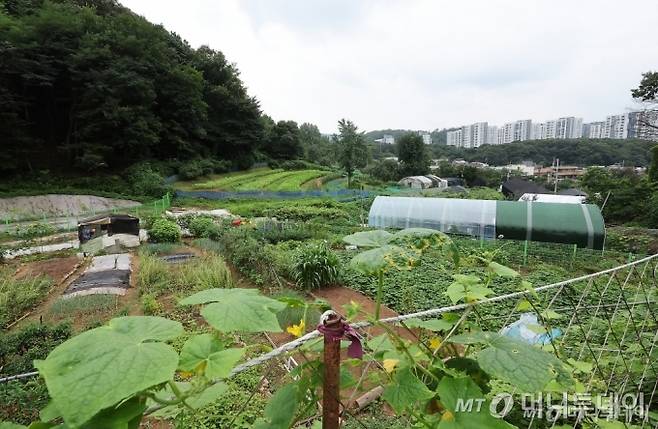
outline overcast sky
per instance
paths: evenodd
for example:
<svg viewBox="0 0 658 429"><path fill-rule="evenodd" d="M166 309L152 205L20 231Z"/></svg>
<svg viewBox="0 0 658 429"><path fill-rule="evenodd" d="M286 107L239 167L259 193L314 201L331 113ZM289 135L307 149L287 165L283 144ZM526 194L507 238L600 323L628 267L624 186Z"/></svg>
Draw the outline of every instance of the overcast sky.
<svg viewBox="0 0 658 429"><path fill-rule="evenodd" d="M644 71L658 69L658 0L459 0L399 0L120 0L123 4L149 20L183 36L194 48L204 44L224 52L229 61L236 63L251 95L257 96L264 111L276 120L286 119L317 124L323 132L335 132L337 120L346 116L364 130L386 128L435 129L482 121L495 125L518 119L546 120L564 116L582 116L586 121L603 120L607 114L621 113L634 107L629 90L637 85Z"/></svg>

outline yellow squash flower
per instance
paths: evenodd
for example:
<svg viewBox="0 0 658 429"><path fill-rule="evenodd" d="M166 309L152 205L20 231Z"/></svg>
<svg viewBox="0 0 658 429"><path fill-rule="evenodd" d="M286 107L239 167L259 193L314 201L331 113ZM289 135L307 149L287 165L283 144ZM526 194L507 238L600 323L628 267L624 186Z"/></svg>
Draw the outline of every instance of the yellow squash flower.
<svg viewBox="0 0 658 429"><path fill-rule="evenodd" d="M384 359L383 362L383 366L387 373L391 373L395 368L399 361L398 359Z"/></svg>
<svg viewBox="0 0 658 429"><path fill-rule="evenodd" d="M303 319L302 319L298 325L294 325L287 327L286 331L296 337L300 337L304 334L305 330L305 323Z"/></svg>
<svg viewBox="0 0 658 429"><path fill-rule="evenodd" d="M429 340L429 347L432 351L436 351L440 346L441 345L441 341L439 337L434 337Z"/></svg>

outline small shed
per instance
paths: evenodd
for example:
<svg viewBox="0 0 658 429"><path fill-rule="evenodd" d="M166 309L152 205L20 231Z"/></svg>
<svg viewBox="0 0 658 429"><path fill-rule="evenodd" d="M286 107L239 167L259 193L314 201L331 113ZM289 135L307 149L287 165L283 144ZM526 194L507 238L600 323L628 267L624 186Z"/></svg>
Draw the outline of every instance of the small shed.
<svg viewBox="0 0 658 429"><path fill-rule="evenodd" d="M432 180L424 176L409 176L402 179L398 182L398 185L414 189L424 189L429 188L433 186Z"/></svg>
<svg viewBox="0 0 658 429"><path fill-rule="evenodd" d="M528 181L515 178L512 178L502 184L501 191L506 197L510 198L519 199L522 195L527 193L534 194L548 194L549 192L547 189L533 182Z"/></svg>
<svg viewBox="0 0 658 429"><path fill-rule="evenodd" d="M106 234L111 237L114 234L126 234L139 236L139 218L125 214L113 214L109 215L100 215L78 222L78 237L81 244Z"/></svg>
<svg viewBox="0 0 658 429"><path fill-rule="evenodd" d="M441 189L444 189L448 187L448 183L447 180L441 178L435 175L430 174L425 176L426 177L432 181L433 185L433 187Z"/></svg>

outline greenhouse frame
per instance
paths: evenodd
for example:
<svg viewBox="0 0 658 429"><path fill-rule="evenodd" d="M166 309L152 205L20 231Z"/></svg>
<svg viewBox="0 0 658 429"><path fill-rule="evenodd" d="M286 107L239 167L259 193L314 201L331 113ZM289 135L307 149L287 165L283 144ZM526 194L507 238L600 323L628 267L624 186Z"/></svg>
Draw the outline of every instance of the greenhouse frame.
<svg viewBox="0 0 658 429"><path fill-rule="evenodd" d="M545 203L535 202L455 199L445 198L399 197L377 196L369 211L369 226L380 228L402 228L419 227L436 229L449 234L467 235L484 239L493 239L497 238L570 244L586 248L603 250L605 240L605 224L598 206L587 204Z"/></svg>

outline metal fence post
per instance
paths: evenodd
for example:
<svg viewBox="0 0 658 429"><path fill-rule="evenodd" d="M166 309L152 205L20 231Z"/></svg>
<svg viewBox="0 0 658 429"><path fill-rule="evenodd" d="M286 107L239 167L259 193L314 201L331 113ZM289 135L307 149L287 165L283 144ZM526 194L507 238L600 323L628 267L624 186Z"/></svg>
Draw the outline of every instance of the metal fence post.
<svg viewBox="0 0 658 429"><path fill-rule="evenodd" d="M527 265L527 261L528 245L528 240L526 240L524 244L524 249L523 264L524 266Z"/></svg>
<svg viewBox="0 0 658 429"><path fill-rule="evenodd" d="M325 329L320 331L324 333L324 371L323 384L322 407L323 416L322 423L322 429L339 429L340 403L339 405L340 385L340 337L336 338L331 332L333 330L341 330L342 318L332 311L328 311L323 314L321 320L321 324Z"/></svg>

